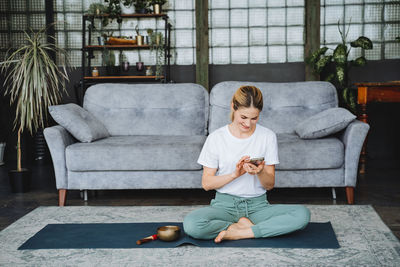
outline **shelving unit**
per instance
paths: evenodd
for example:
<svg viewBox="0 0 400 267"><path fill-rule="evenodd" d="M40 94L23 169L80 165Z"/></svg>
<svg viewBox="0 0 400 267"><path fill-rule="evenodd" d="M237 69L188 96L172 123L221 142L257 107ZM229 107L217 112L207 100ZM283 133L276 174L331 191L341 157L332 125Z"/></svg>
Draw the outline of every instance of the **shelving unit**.
<svg viewBox="0 0 400 267"><path fill-rule="evenodd" d="M93 25L96 18L108 17L107 13L99 16L87 15L83 15L82 20L82 68L81 93L77 93L80 103L82 103L83 97L87 87L92 84L103 82L134 82L155 81L159 80L162 82L170 82L170 60L171 56L170 49L170 39L171 25L168 21L168 15L164 14L141 14L121 15L122 19L137 19L141 18L154 19L162 18L165 22L164 31L164 67L163 69L164 75L158 77L154 76L136 75L129 75L125 74L120 76L113 75L105 76L99 76L95 77L91 76L91 61L94 57L93 52L97 50L98 51L105 49L120 50L133 50L150 49L150 45L147 44L143 45L96 45L91 43L92 35L92 27L87 27L87 22L89 22Z"/></svg>

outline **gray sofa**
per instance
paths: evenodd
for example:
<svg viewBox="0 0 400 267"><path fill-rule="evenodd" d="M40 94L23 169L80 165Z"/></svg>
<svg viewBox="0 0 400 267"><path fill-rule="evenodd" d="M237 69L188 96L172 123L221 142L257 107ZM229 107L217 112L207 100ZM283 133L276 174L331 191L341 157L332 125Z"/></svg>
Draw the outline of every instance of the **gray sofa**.
<svg viewBox="0 0 400 267"><path fill-rule="evenodd" d="M277 132L280 163L276 169L276 187L346 187L348 203L353 203L354 186L356 186L358 162L362 145L369 128L367 124L355 120L338 133L321 138L302 139L295 133L295 126L300 122L322 111L338 105L336 90L330 83L321 82L273 83L223 82L213 86L210 96L201 85L191 84L99 84L89 87L85 95L83 107L104 125L110 136L91 142L79 142L61 125L46 128L44 132L53 160L57 187L59 191L59 206L65 205L66 194L67 190L136 189L187 188L201 188L202 167L196 161L208 133L230 122L229 117L231 96L240 85L252 84L261 89L264 97L264 108L261 114L259 123Z"/></svg>

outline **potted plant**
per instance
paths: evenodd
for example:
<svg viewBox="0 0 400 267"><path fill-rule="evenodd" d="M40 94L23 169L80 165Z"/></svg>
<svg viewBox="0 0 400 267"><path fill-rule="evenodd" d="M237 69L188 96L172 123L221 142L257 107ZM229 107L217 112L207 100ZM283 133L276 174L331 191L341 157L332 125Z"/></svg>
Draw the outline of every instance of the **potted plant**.
<svg viewBox="0 0 400 267"><path fill-rule="evenodd" d="M165 57L164 42L165 44L164 38L161 32L156 33L152 32L150 36L150 51L156 53L156 66L155 73L156 79L161 79L161 77L163 73L163 69Z"/></svg>
<svg viewBox="0 0 400 267"><path fill-rule="evenodd" d="M136 13L143 14L144 14L148 13L149 9L148 6L149 4L148 0L136 0L133 2L135 2L134 4Z"/></svg>
<svg viewBox="0 0 400 267"><path fill-rule="evenodd" d="M117 73L117 71L115 67L115 60L116 62L115 54L113 50L105 49L104 48L102 56L103 60L103 64L106 68L107 75L116 75Z"/></svg>
<svg viewBox="0 0 400 267"><path fill-rule="evenodd" d="M105 0L106 3L108 3L108 5L106 9L106 12L108 15L109 20L111 21L114 19L116 19L119 24L122 22L121 11L122 13L121 9L120 0ZM108 23L108 21L107 19L107 24L105 24L105 27Z"/></svg>
<svg viewBox="0 0 400 267"><path fill-rule="evenodd" d="M25 32L25 36L26 44L22 46L11 54L3 64L1 70L7 74L4 83L6 89L5 94L10 94L10 104L16 104L16 116L14 122L14 130L17 130L17 169L9 171L11 187L13 192L25 192L29 190L30 176L29 170L21 167L21 135L26 128L32 134L39 128L44 128L47 117L47 111L49 106L58 104L61 99L62 92L66 92L65 85L65 81L69 80L66 67L68 65L67 51L54 44L42 42L41 37L45 34L46 26L37 32L32 31L31 35ZM59 55L60 61L61 71L49 55L50 52Z"/></svg>
<svg viewBox="0 0 400 267"><path fill-rule="evenodd" d="M136 41L137 45L141 46L142 44L143 46L144 41L144 37L141 35L140 34L139 29L137 24L135 28L136 34Z"/></svg>
<svg viewBox="0 0 400 267"><path fill-rule="evenodd" d="M135 12L135 5L134 7L135 0L123 0L121 4L120 2L121 9L121 13L124 14L134 14Z"/></svg>
<svg viewBox="0 0 400 267"><path fill-rule="evenodd" d="M108 24L108 17L104 16L103 15L107 13L107 7L104 5L100 3L92 3L89 7L86 13L87 13L87 15L96 17L100 17L102 18L101 22L103 26L107 26ZM94 25L89 25L94 28L95 28Z"/></svg>
<svg viewBox="0 0 400 267"><path fill-rule="evenodd" d="M327 47L323 47L312 53L310 57L306 59L306 63L310 65L317 74L323 73L327 74L325 80L333 83L336 87L343 106L347 106L351 111L356 112L356 101L355 90L350 90L349 78L348 76L349 70L353 67L364 66L368 61L362 56L354 60L349 61L348 56L351 48L359 48L367 50L374 48L371 41L368 37L361 36L356 40L350 43L350 47L347 46L346 39L349 28L348 28L346 33L342 32L339 26L339 21L338 23L338 28L342 39L342 43L337 45L332 55L326 55L326 53L329 49Z"/></svg>
<svg viewBox="0 0 400 267"><path fill-rule="evenodd" d="M151 0L151 4L153 5L153 10L154 14L161 14L162 12L162 6L168 1L164 0Z"/></svg>

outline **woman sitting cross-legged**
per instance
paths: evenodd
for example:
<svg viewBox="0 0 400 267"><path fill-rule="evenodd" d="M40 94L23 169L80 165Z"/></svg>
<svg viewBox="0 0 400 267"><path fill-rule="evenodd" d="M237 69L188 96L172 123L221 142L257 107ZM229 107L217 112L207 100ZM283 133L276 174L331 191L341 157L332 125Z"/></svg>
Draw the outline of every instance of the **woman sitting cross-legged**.
<svg viewBox="0 0 400 267"><path fill-rule="evenodd" d="M263 97L261 91L253 86L242 86L237 90L232 99L231 108L231 117L232 123L216 130L208 136L197 162L203 166L202 186L206 190L216 190L216 196L211 202L210 206L193 211L186 216L183 223L185 232L192 237L200 239L213 239L218 243L224 240L234 240L248 238L257 238L277 236L305 228L310 221L310 211L302 205L273 205L268 202L266 196L266 190L270 190L274 187L275 179L275 164L279 164L277 140L275 133L269 129L257 124L263 105ZM255 162L249 158L265 158Z"/></svg>

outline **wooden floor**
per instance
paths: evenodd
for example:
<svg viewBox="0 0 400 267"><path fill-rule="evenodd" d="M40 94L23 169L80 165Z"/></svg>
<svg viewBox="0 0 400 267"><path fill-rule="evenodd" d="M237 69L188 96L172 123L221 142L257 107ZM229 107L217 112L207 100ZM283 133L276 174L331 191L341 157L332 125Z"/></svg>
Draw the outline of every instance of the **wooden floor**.
<svg viewBox="0 0 400 267"><path fill-rule="evenodd" d="M369 160L366 174L358 178L358 182L355 192L355 204L368 204L372 205L384 221L400 240L400 168L398 162L383 160ZM54 174L51 165L42 163L31 166L33 180L31 192L20 194L14 194L10 192L7 172L9 168L5 166L0 166L0 231L35 208L41 206L54 206L58 204L58 195L55 187ZM89 192L89 199L87 203L80 199L80 191L68 191L67 205L76 206L86 205L101 206L132 206L141 205L145 206L156 205L192 205L209 204L215 193L199 190L116 190ZM272 204L281 203L292 203L329 205L346 204L345 192L344 188L336 188L337 199L333 201L331 188L301 188L291 189L275 188L268 193L268 199Z"/></svg>

